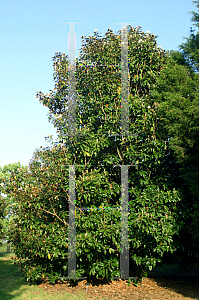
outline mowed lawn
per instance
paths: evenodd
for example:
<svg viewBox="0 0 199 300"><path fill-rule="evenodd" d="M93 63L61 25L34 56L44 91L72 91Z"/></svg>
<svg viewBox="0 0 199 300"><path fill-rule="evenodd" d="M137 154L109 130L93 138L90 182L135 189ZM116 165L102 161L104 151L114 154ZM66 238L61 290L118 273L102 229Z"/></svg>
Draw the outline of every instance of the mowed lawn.
<svg viewBox="0 0 199 300"><path fill-rule="evenodd" d="M86 296L86 291L77 295L73 295L69 293L65 293L57 291L58 292L53 292L45 291L42 287L35 285L28 285L25 279L15 265L13 260L11 259L14 255L14 253L5 253L6 249L3 245L0 249L0 300L12 300L10 299L18 300L27 300L34 299L41 300L45 299L52 300L78 299L88 299Z"/></svg>

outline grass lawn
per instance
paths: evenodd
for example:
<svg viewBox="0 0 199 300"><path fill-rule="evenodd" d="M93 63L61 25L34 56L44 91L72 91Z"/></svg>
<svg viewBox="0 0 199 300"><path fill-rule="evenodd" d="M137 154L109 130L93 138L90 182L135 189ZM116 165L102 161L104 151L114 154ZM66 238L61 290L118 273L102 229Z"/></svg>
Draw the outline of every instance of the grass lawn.
<svg viewBox="0 0 199 300"><path fill-rule="evenodd" d="M36 285L28 285L25 279L21 274L21 273L14 264L14 261L11 259L14 255L14 253L6 253L6 248L4 244L0 249L0 299L5 300L12 300L10 299L19 300L28 300L32 299L43 300L51 300L80 299L88 299L86 296L86 292L81 292L77 295L73 295L69 293L59 291L59 290L51 292L48 290Z"/></svg>
<svg viewBox="0 0 199 300"><path fill-rule="evenodd" d="M80 300L87 299L105 300L109 299L124 300L138 300L143 299L160 300L164 299L179 300L188 300L199 299L199 274L195 274L197 270L192 266L189 272L190 277L182 277L179 275L185 275L178 267L177 265L165 265L150 272L148 278L144 278L143 282L136 288L132 283L129 287L125 281L125 280L112 281L111 283L104 283L102 282L89 284L87 292L86 291L86 280L78 283L78 285L74 287L68 286L68 283L51 285L47 284L35 285L28 285L25 279L15 265L13 260L11 259L14 255L14 253L6 253L6 245L0 248L0 300L26 300L30 300L34 299L41 300L63 300L68 299L72 300L76 299ZM161 278L163 274L167 278ZM174 279L173 275L177 275Z"/></svg>

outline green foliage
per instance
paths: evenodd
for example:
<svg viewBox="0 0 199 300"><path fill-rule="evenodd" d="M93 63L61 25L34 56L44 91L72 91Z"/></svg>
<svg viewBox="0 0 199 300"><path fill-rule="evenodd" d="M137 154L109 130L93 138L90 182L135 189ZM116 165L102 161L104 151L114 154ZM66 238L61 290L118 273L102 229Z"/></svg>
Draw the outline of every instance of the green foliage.
<svg viewBox="0 0 199 300"><path fill-rule="evenodd" d="M186 42L181 44L179 47L186 61L191 68L196 72L198 72L199 70L199 31L197 30L197 33L196 34L194 33L195 29L191 29L193 28L191 26L189 38L185 37ZM197 12L191 11L193 12L189 12L194 16L191 19L191 21L195 22L194 25L198 29L199 28L199 15ZM196 3L196 7L199 8L199 1L197 0L191 2Z"/></svg>
<svg viewBox="0 0 199 300"><path fill-rule="evenodd" d="M7 184L7 180L10 178L11 174L16 173L20 167L27 170L29 168L26 166L24 166L20 164L20 162L16 163L11 163L7 165L4 165L4 167L0 169L0 207L1 205L0 212L0 226L1 228L0 239L5 239L8 237L9 227L9 223L12 217L13 207L16 204L10 200L9 193L9 191L7 195L2 195L2 190L3 186Z"/></svg>
<svg viewBox="0 0 199 300"><path fill-rule="evenodd" d="M179 46L181 52L175 51L170 51L170 58L163 68L159 77L154 99L159 103L159 115L161 115L169 140L168 147L173 155L173 164L176 171L175 184L182 190L184 197L183 203L187 208L187 214L189 217L185 223L186 224L181 233L181 243L184 254L182 260L188 261L188 257L193 260L193 253L199 263L198 241L199 237L198 205L199 201L199 147L198 139L199 125L199 102L198 89L199 79L198 75L199 57L199 32L195 34L193 29L191 28L189 37L184 39L187 41ZM199 14L196 12L191 12L193 16L191 20L198 29L199 27ZM199 8L199 1L197 0L192 3L196 3L196 7ZM175 253L179 258L179 253Z"/></svg>
<svg viewBox="0 0 199 300"><path fill-rule="evenodd" d="M154 96L154 100L159 103L159 116L160 114L167 130L168 135L171 139L171 149L175 152L178 164L184 160L188 158L187 148L193 148L193 140L196 139L197 132L198 116L199 111L198 108L198 101L197 82L192 79L187 68L174 62L172 59L169 59L166 64L159 77L157 87L153 94Z"/></svg>
<svg viewBox="0 0 199 300"><path fill-rule="evenodd" d="M41 103L49 108L49 119L59 131L63 129L58 142L50 149L37 150L34 154L29 173L24 171L12 176L7 187L17 204L16 209L17 213L13 221L10 232L10 239L14 246L18 264L23 271L29 282L47 279L53 283L61 278L65 279L68 273L68 197L69 165L75 165L76 185L76 207L89 207L91 210L76 210L76 244L77 266L76 276L86 276L90 278L109 278L120 276L119 264L121 211L115 208L120 207L121 197L121 167L112 165L129 165L129 211L128 228L129 232L130 276L138 276L138 283L146 274L146 270L154 268L161 260L164 253L176 251L179 246L173 239L173 235L178 235L186 217L186 209L178 210L177 205L182 198L178 190L171 187L172 169L169 164L169 155L165 130L159 119L157 112L158 106L152 96L160 72L167 59L165 51L157 47L154 35L142 32L140 27L136 28L128 27L129 86L129 126L130 136L119 136L121 84L120 58L121 52L121 34L115 35L109 29L104 38L99 38L96 32L94 37L86 39L82 54L76 62L76 68L78 100L76 119L76 136L63 136L69 132L67 107L68 101L68 59L64 54L55 56L54 72L55 88L56 92L52 92L45 97L42 92L37 94ZM89 69L88 64L94 65ZM104 208L97 211L97 207Z"/></svg>
<svg viewBox="0 0 199 300"><path fill-rule="evenodd" d="M1 239L0 241L0 245L2 245L2 239L4 236L4 221L5 215L6 203L5 198L4 200L1 196L0 203L0 235Z"/></svg>
<svg viewBox="0 0 199 300"><path fill-rule="evenodd" d="M169 56L158 78L156 88L153 92L153 98L158 104L158 115L161 119L160 123L164 126L168 140L168 149L170 150L174 168L176 173L174 181L176 187L180 188L184 196L184 201L179 205L187 207L187 221L185 222L184 233L181 233L182 248L185 254L184 247L190 252L192 247L192 254L194 249L195 255L198 256L197 252L197 242L196 233L198 229L198 218L193 217L198 214L196 209L199 198L199 184L198 180L199 170L199 146L198 142L199 122L199 108L198 85L197 76L190 72L188 67L175 58L179 56L176 52L176 56L172 51ZM189 237L189 243L187 243L187 238ZM194 223L192 225L193 219L195 219ZM195 244L194 248L192 246Z"/></svg>

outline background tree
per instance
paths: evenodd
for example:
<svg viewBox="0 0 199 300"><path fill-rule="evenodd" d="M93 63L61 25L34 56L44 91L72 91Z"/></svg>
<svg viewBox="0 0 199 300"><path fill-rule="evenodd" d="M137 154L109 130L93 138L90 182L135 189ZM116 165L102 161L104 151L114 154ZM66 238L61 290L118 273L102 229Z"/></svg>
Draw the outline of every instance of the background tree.
<svg viewBox="0 0 199 300"><path fill-rule="evenodd" d="M171 164L175 175L172 180L176 188L180 188L185 199L179 205L187 207L187 215L189 215L189 219L187 219L185 227L181 233L182 247L183 251L179 252L176 252L176 257L180 258L182 256L181 261L184 261L184 257L187 257L186 261L193 260L193 249L192 244L195 243L189 229L193 220L192 215L193 209L199 198L198 181L199 162L198 149L199 117L199 101L197 89L197 83L191 75L188 68L183 64L181 65L173 59L173 53L171 53L167 62L161 72L157 80L156 91L153 92L154 99L158 104L158 113L167 132L168 142L168 148L170 152ZM191 239L189 243L187 243L187 239ZM197 247L195 247L196 252Z"/></svg>
<svg viewBox="0 0 199 300"><path fill-rule="evenodd" d="M192 147L191 152L189 149L190 156L188 161L186 165L189 164L188 171L186 171L186 167L183 168L183 176L187 184L189 184L189 188L193 202L194 200L192 219L192 223L189 227L189 232L192 237L192 242L194 246L195 252L199 261L199 253L198 249L199 237L199 221L198 223L199 217L199 188L198 190L199 182L198 178L199 172L199 167L198 163L199 163L198 157L196 153L198 153L199 144L198 139L198 134L199 136L198 129L199 124L198 121L198 92L199 72L198 74L199 68L199 30L198 32L199 26L199 13L193 11L190 13L194 16L191 19L197 29L196 35L191 27L190 33L190 37L186 38L186 42L180 45L179 47L182 53L191 67L193 68L194 72L194 77L197 84L197 91L195 103L193 104L193 108L195 111L194 116L194 120L192 124L191 131L194 132L194 137L192 137ZM199 1L197 0L192 2L196 4L197 9L199 9ZM191 163L191 168L189 167Z"/></svg>
<svg viewBox="0 0 199 300"><path fill-rule="evenodd" d="M183 38L186 39L186 42L181 44L179 47L183 56L190 67L191 68L196 72L198 72L199 70L199 32L197 29L197 33L195 35L194 33L195 29L191 29L193 28L191 26L190 33L190 34L188 38L187 37ZM199 16L198 12L197 12L191 11L193 12L189 12L194 16L191 19L192 22L195 22L194 25L198 29L199 29ZM196 7L199 8L199 1L197 0L191 2L196 3Z"/></svg>
<svg viewBox="0 0 199 300"><path fill-rule="evenodd" d="M198 12L191 11L193 16L191 20L197 28L196 35L191 27L189 36L184 43L179 46L180 51L171 51L170 56L176 63L170 63L167 69L165 68L160 78L161 86L158 91L159 95L156 99L160 104L161 112L164 117L170 138L169 146L177 163L178 173L178 177L186 202L189 207L188 211L190 215L182 234L182 241L189 238L189 243L184 244L185 249L188 245L189 252L193 252L199 262L198 242L199 244L199 224L198 220L199 212L199 158L198 154L199 144L199 113L198 109L199 101L198 97L199 69L199 16ZM175 95L172 95L172 86L175 86ZM199 9L199 1L193 1Z"/></svg>
<svg viewBox="0 0 199 300"><path fill-rule="evenodd" d="M12 202L10 198L9 194L5 195L2 195L1 190L3 186L7 184L7 180L11 177L12 174L17 172L19 168L26 170L28 169L28 166L24 166L20 164L20 162L16 163L11 163L7 165L4 165L4 167L0 169L0 187L1 201L3 210L1 215L2 229L1 236L1 240L4 239L8 240L9 232L9 225L12 218L13 210L14 205L16 205L16 203ZM10 245L11 244L7 243L7 252L11 251L10 250Z"/></svg>
<svg viewBox="0 0 199 300"><path fill-rule="evenodd" d="M0 238L1 236L0 241L0 246L2 246L2 241L3 243L2 239L4 236L4 221L5 215L6 203L5 198L4 200L1 196L0 201Z"/></svg>

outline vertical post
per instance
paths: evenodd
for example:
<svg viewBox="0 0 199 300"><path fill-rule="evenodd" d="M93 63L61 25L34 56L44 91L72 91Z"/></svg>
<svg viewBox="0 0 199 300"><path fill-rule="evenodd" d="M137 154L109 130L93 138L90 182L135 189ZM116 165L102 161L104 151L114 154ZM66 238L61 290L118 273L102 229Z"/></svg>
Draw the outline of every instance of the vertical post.
<svg viewBox="0 0 199 300"><path fill-rule="evenodd" d="M76 67L75 60L76 54L75 56L76 46L76 42L75 23L80 23L84 23L82 22L78 22L72 23L74 22L60 22L63 23L69 23L68 45L69 49L69 65L68 69L69 75L69 79L68 84L69 84L68 105L68 134L63 134L63 132L62 131L62 136L66 136L71 135L71 137L75 136L76 134L76 88L75 75Z"/></svg>
<svg viewBox="0 0 199 300"><path fill-rule="evenodd" d="M128 279L129 277L129 255L128 234L128 165L121 165L121 242L120 263L120 273L121 279Z"/></svg>
<svg viewBox="0 0 199 300"><path fill-rule="evenodd" d="M121 165L121 241L120 264L120 277L123 279L129 279L129 255L128 232L128 165ZM129 74L128 55L128 38L126 25L127 27L128 23L126 22L121 22L121 125L122 129L121 132L122 136L129 136L129 104L128 99L129 91L128 72Z"/></svg>
<svg viewBox="0 0 199 300"><path fill-rule="evenodd" d="M71 136L74 137L76 133L76 99L75 72L76 68L75 61L76 36L75 31L75 23L71 22L67 22L69 23L69 68L68 67L69 73L69 85L68 118L68 131ZM76 235L75 212L75 166L69 166L69 216L68 239L68 274L69 278L76 278Z"/></svg>
<svg viewBox="0 0 199 300"><path fill-rule="evenodd" d="M75 61L75 48L76 40L75 27L75 23L70 22L69 25L69 98L68 105L69 103L68 110L68 127L69 133L73 136L75 135L76 131L76 101L75 82L75 72L76 68Z"/></svg>
<svg viewBox="0 0 199 300"><path fill-rule="evenodd" d="M75 165L63 165L65 166L69 166L69 213L68 234L68 278L71 279L77 279L76 276L76 233L75 212L75 203L76 199L75 190ZM79 166L83 166L85 165L81 165Z"/></svg>
<svg viewBox="0 0 199 300"><path fill-rule="evenodd" d="M129 22L121 22L121 129L122 127L121 132L122 136L129 136L129 104L128 100L129 90L129 85L128 76L129 72L128 55L128 39L127 28L126 28ZM113 22L116 23L118 22Z"/></svg>
<svg viewBox="0 0 199 300"><path fill-rule="evenodd" d="M122 135L124 136L129 134L129 112L128 97L129 93L128 74L128 40L127 29L125 26L122 31L121 38L121 111ZM121 24L121 28L122 30L122 26Z"/></svg>
<svg viewBox="0 0 199 300"><path fill-rule="evenodd" d="M121 241L120 264L121 278L125 279L129 279L129 259L128 236L128 188L127 184L128 172L128 165L122 165L121 176L121 193L122 201L121 205L122 209L121 216ZM76 238L75 215L75 172L74 165L69 166L69 225L68 238L69 236L68 245L68 270L69 278L76 278ZM70 62L74 61L75 57L75 24L69 23L69 97L68 106L69 115L68 122L69 126L68 129L73 137L76 133L76 104L75 81L75 67ZM121 55L122 81L121 94L122 135L128 135L129 133L128 87L128 39L126 29L122 32Z"/></svg>
<svg viewBox="0 0 199 300"><path fill-rule="evenodd" d="M121 241L120 264L120 275L121 279L129 279L129 260L128 237L128 166L124 165L121 165ZM126 26L129 24L123 22L123 26L121 23L121 118L122 136L129 135L129 111L128 96L129 92L128 75L128 39L127 30Z"/></svg>
<svg viewBox="0 0 199 300"><path fill-rule="evenodd" d="M69 218L68 237L68 275L70 279L75 278L76 276L76 233L75 214L75 166L73 166L75 165L69 166Z"/></svg>

